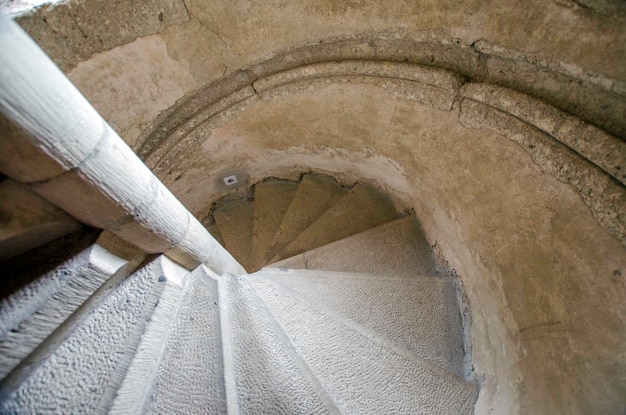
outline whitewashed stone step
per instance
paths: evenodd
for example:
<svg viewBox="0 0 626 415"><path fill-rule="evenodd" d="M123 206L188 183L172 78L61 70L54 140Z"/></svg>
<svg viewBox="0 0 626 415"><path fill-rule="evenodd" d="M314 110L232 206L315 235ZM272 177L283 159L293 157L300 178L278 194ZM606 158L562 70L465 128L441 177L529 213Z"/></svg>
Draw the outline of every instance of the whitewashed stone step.
<svg viewBox="0 0 626 415"><path fill-rule="evenodd" d="M154 311L143 334L135 355L124 377L122 384L116 393L114 402L108 414L137 414L145 412L145 408L149 401L149 395L161 364L166 343L172 326L177 321L178 313L181 303L181 298L191 276L189 272L183 268L164 257L161 260L163 276L166 280L165 285ZM179 385L172 385L173 389Z"/></svg>
<svg viewBox="0 0 626 415"><path fill-rule="evenodd" d="M77 328L60 344L21 382L0 385L0 413L20 414L103 413L107 412L136 352L147 323L157 304L166 281L161 263L164 257L160 257L133 273L114 289L89 314Z"/></svg>
<svg viewBox="0 0 626 415"><path fill-rule="evenodd" d="M22 288L0 302L0 374L0 380L12 370L58 327L111 276L127 262L110 253L99 245L94 244Z"/></svg>
<svg viewBox="0 0 626 415"><path fill-rule="evenodd" d="M174 318L154 383L148 395L145 408L145 413L180 414L204 413L213 414L226 414L226 394L224 386L224 378L217 281L211 275L210 271L201 266L191 274L178 311Z"/></svg>
<svg viewBox="0 0 626 415"><path fill-rule="evenodd" d="M463 346L462 329L454 280L448 277L416 276L411 277L304 270L285 270L266 268L254 275L255 278L269 278L290 288L306 298L383 336L389 341L400 347L408 349L416 355L460 376L463 374Z"/></svg>
<svg viewBox="0 0 626 415"><path fill-rule="evenodd" d="M250 281L288 336L291 342L326 389L343 414L472 414L478 389L472 384L424 360L417 358L408 350L394 346L388 340L365 328L332 318L309 306L296 294L277 288L278 284L267 279L251 277Z"/></svg>
<svg viewBox="0 0 626 415"><path fill-rule="evenodd" d="M230 414L304 414L317 415L338 413L332 402L319 382L293 349L287 338L260 301L255 295L253 290L243 277L222 276L220 283L222 306L222 313L227 309L230 338L225 344L230 343L232 378L235 390L228 393L231 401L229 408ZM228 373L226 379L228 389L229 379Z"/></svg>

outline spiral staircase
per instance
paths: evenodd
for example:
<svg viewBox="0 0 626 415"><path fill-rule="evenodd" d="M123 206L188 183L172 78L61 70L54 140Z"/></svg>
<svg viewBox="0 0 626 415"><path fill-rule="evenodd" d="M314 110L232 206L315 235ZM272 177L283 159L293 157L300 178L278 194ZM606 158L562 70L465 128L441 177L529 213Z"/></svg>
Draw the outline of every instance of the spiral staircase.
<svg viewBox="0 0 626 415"><path fill-rule="evenodd" d="M300 182L270 179L257 183L246 196L218 202L203 223L251 274L218 276L202 265L190 272L161 255L139 263L120 258L95 241L43 275L32 275L26 284L7 289L1 303L1 358L0 410L2 414L94 413L353 414L472 414L478 387L466 379L462 320L457 301L457 287L453 277L437 275L429 246L412 214L398 213L390 200L378 190L361 182L349 188L324 175L304 174ZM14 260L14 265L35 254L30 252Z"/></svg>

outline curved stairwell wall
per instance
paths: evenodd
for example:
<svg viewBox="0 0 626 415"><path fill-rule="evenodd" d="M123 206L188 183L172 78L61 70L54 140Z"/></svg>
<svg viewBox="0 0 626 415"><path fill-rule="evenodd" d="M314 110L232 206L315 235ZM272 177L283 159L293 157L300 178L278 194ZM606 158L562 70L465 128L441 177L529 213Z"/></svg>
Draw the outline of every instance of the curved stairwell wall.
<svg viewBox="0 0 626 415"><path fill-rule="evenodd" d="M244 185L269 176L294 179L303 170L331 174L345 182L370 181L392 195L398 207L414 209L442 266L457 273L465 286L472 315L473 365L481 387L476 413L618 413L624 410L626 329L625 237L626 191L624 186L626 121L626 16L621 2L484 2L431 1L413 5L392 1L379 5L322 1L301 4L273 2L147 2L143 11L116 9L96 0L45 8L18 19L109 122L197 218L206 216L212 203L230 191L220 179L234 173Z"/></svg>

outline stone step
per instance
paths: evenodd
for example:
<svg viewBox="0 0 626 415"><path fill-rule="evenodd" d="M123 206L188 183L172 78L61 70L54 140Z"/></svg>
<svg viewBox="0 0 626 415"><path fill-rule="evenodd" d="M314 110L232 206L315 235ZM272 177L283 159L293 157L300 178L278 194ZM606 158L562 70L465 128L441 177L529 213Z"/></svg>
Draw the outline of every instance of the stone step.
<svg viewBox="0 0 626 415"><path fill-rule="evenodd" d="M298 187L298 183L289 181L279 180L267 180L255 185L254 192L254 223L252 245L253 266L251 271L255 271L261 268L266 262L265 258L279 226L295 194Z"/></svg>
<svg viewBox="0 0 626 415"><path fill-rule="evenodd" d="M363 273L363 272L380 274L413 276L418 275L432 275L436 273L430 246L415 218L410 215L351 236L272 264L272 268L309 269Z"/></svg>
<svg viewBox="0 0 626 415"><path fill-rule="evenodd" d="M172 324L155 380L147 397L144 411L148 413L178 414L187 414L196 413L201 408L204 413L217 414L226 414L226 395L224 384L222 345L219 310L217 277L202 266L192 272L178 311Z"/></svg>
<svg viewBox="0 0 626 415"><path fill-rule="evenodd" d="M359 183L345 196L326 211L282 250L280 254L273 258L273 262L293 256L364 231L396 219L400 216L387 196L371 186Z"/></svg>
<svg viewBox="0 0 626 415"><path fill-rule="evenodd" d="M165 345L172 326L176 319L184 289L190 277L190 272L163 256L161 263L163 270L163 275L166 279L165 285L151 317L143 334L135 355L125 375L122 383L116 393L114 401L109 413L114 414L144 413L145 407L149 400L148 395L160 366Z"/></svg>
<svg viewBox="0 0 626 415"><path fill-rule="evenodd" d="M226 366L227 373L226 380L227 389L231 383L229 413L250 414L338 414L336 407L322 386L292 347L287 338L258 298L244 277L221 276L220 285L221 312L227 312L228 320L227 341L224 348L232 363L232 367Z"/></svg>
<svg viewBox="0 0 626 415"><path fill-rule="evenodd" d="M289 338L294 347L326 389L343 414L372 414L377 413L412 414L472 414L477 394L476 386L431 363L417 357L410 351L395 345L379 334L353 322L311 307L310 303L292 290L283 289L281 285L268 279L251 277L251 283Z"/></svg>
<svg viewBox="0 0 626 415"><path fill-rule="evenodd" d="M240 199L229 201L217 207L213 213L214 218L226 248L235 259L248 271L252 270L253 264L252 246L254 219L254 200L250 199Z"/></svg>
<svg viewBox="0 0 626 415"><path fill-rule="evenodd" d="M31 367L10 378L6 378L0 385L0 413L103 413L107 412L134 356L143 334L167 281L163 271L163 257L159 257L138 270L114 287L110 287L96 306L89 310L79 325L61 341L50 346L48 354L31 363Z"/></svg>
<svg viewBox="0 0 626 415"><path fill-rule="evenodd" d="M112 254L98 244L94 244L79 253L33 281L21 287L10 295L0 300L0 370L0 379L4 378L55 330L73 314L92 294L124 265L126 261Z"/></svg>
<svg viewBox="0 0 626 415"><path fill-rule="evenodd" d="M459 376L463 376L463 346L462 329L456 294L456 287L453 279L448 277L416 276L391 276L376 274L361 274L338 272L303 270L285 270L266 268L253 275L257 278L270 278L315 303L321 308L353 321L366 328L381 335L394 344L410 351L418 357L429 361Z"/></svg>
<svg viewBox="0 0 626 415"><path fill-rule="evenodd" d="M317 219L327 210L347 194L348 190L340 185L332 178L327 176L312 174L304 174L295 195L284 216L276 233L271 247L266 254L266 261L271 260L275 256L289 243L293 240Z"/></svg>

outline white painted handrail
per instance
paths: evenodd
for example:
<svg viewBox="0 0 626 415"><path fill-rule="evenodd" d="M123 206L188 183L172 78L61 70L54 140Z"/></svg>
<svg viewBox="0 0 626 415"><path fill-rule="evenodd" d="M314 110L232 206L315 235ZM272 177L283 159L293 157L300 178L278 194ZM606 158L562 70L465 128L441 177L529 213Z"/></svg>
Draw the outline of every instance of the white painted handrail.
<svg viewBox="0 0 626 415"><path fill-rule="evenodd" d="M47 56L21 28L5 16L0 14L0 171L8 177L28 185L36 192L82 222L95 227L109 230L148 253L162 253L190 269L202 263L219 275L227 271L238 274L246 273L241 266L208 232L137 156L105 121Z"/></svg>

